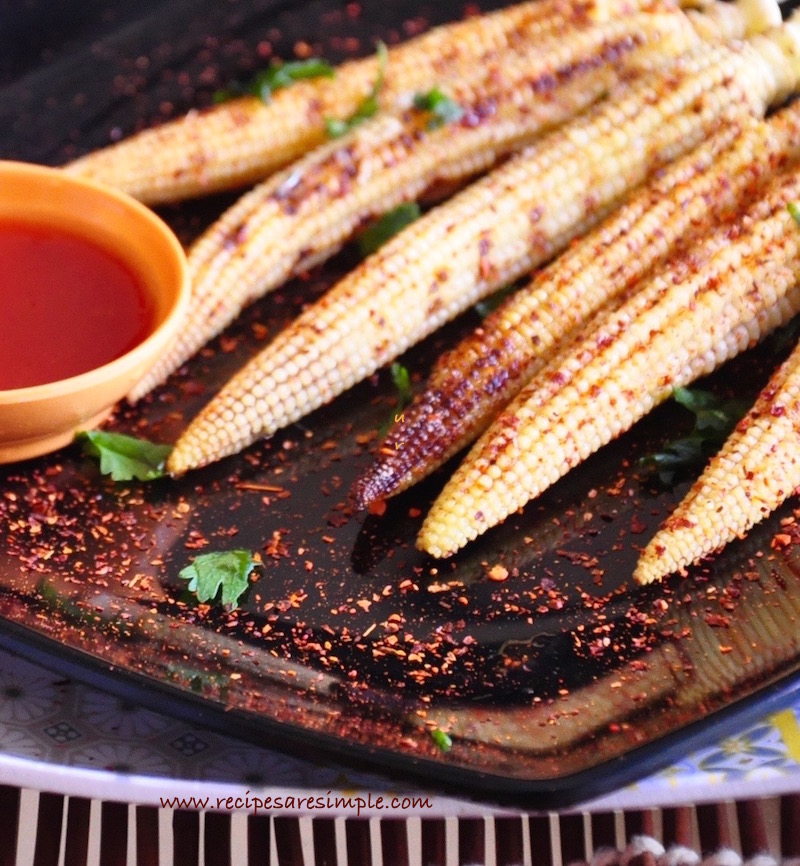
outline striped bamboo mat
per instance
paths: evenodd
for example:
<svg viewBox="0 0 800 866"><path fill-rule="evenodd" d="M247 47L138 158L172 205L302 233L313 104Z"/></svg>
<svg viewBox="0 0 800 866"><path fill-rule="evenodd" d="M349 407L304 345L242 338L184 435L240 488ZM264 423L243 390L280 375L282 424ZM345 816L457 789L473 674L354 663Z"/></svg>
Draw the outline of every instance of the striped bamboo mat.
<svg viewBox="0 0 800 866"><path fill-rule="evenodd" d="M171 810L86 799L0 786L0 866L255 866L486 866L591 864L595 866L770 866L800 866L800 793L773 798L640 811L528 815L476 818L295 818Z"/></svg>

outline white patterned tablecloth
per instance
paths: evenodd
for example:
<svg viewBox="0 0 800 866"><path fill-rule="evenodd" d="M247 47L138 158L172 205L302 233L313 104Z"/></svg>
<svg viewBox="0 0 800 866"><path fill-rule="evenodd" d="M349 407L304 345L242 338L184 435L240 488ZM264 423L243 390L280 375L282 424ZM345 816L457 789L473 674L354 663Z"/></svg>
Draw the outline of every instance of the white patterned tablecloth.
<svg viewBox="0 0 800 866"><path fill-rule="evenodd" d="M191 725L126 702L87 685L64 678L15 655L0 650L0 783L73 795L159 805L166 798L210 798L211 804L227 797L346 794L421 793L382 775L356 772L346 767L310 762ZM800 698L795 705L784 708L734 736L689 755L668 769L578 807L595 810L655 807L730 798L769 796L800 790ZM424 791L429 803L416 813L428 816L504 812L464 799Z"/></svg>

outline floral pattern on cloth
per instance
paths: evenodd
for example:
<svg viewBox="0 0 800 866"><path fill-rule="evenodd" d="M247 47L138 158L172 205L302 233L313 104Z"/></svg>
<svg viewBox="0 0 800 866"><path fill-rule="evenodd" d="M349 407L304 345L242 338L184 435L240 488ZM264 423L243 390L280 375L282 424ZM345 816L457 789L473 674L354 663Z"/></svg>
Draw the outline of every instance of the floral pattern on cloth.
<svg viewBox="0 0 800 866"><path fill-rule="evenodd" d="M756 773L789 771L796 763L782 738L780 729L771 718L737 735L723 739L718 745L698 754L696 765L698 771L711 774L717 773L730 777L742 777Z"/></svg>

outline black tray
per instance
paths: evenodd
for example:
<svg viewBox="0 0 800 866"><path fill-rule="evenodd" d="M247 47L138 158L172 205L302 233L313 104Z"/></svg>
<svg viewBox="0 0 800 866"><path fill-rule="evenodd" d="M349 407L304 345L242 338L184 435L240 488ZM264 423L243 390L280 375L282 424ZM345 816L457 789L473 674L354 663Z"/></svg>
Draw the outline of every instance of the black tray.
<svg viewBox="0 0 800 866"><path fill-rule="evenodd" d="M790 699L797 690L800 563L794 546L773 546L775 531L794 534L790 505L705 567L656 587L635 588L630 579L638 550L686 488L686 481L664 490L636 474L636 459L688 426L683 410L664 406L520 513L448 562L434 562L413 549L421 518L452 466L392 502L382 516L353 513L346 502L350 483L369 461L378 429L391 414L393 385L384 371L305 420L238 456L178 481L113 485L73 446L42 460L0 468L0 643L128 697L277 747L357 762L429 785L520 804L553 807L591 796L655 769ZM264 64L258 49L267 41L285 59L299 40L337 61L356 35L365 53L377 36L391 43L419 26L463 14L462 3L364 2L360 4L259 2L211 4L195 0L128 5L96 2L77 9L43 1L2 19L13 48L0 62L0 156L55 164L190 107L209 104L214 90ZM112 428L170 442L228 374L354 263L354 251L346 250L328 265L258 303L171 382L135 409L121 405ZM264 560L256 581L235 613L196 603L177 574L198 551L231 547L258 550ZM722 369L710 385L754 396L780 355L774 342ZM186 243L235 198L225 195L160 210ZM403 358L419 386L435 356L479 320L471 312ZM452 749L441 750L430 733L438 728L451 734ZM487 572L499 563L511 573L503 583L490 580Z"/></svg>

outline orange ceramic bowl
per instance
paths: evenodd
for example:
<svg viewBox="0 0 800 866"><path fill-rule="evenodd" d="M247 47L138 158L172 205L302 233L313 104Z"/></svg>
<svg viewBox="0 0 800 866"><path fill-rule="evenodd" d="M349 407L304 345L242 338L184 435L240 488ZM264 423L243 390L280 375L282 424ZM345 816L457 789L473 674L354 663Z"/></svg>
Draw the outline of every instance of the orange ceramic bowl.
<svg viewBox="0 0 800 866"><path fill-rule="evenodd" d="M149 209L127 196L94 183L65 174L56 169L16 162L0 160L0 225L18 222L73 234L110 253L134 275L152 311L151 322L141 341L116 359L83 373L45 384L0 391L0 462L8 463L48 453L70 443L77 432L98 426L169 346L181 326L190 299L185 256L181 245L167 225ZM91 335L76 333L75 340L91 339Z"/></svg>

